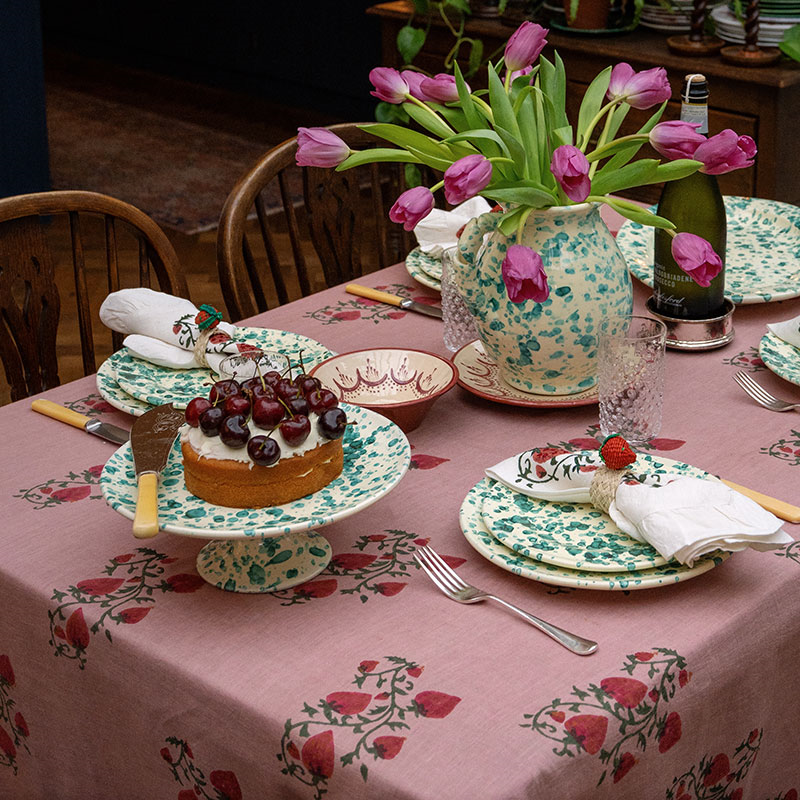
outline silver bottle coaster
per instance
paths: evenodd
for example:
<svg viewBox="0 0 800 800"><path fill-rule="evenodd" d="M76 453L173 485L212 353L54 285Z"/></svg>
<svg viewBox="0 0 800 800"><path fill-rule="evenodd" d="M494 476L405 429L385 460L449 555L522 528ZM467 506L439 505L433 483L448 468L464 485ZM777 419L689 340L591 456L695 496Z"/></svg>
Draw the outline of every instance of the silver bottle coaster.
<svg viewBox="0 0 800 800"><path fill-rule="evenodd" d="M654 317L664 322L667 328L666 347L671 349L693 351L700 351L713 349L721 347L733 340L735 332L732 321L732 317L735 307L734 303L726 297L724 301L724 313L717 317L700 320L681 319L663 315L655 310L654 296L650 296L646 303L647 310Z"/></svg>

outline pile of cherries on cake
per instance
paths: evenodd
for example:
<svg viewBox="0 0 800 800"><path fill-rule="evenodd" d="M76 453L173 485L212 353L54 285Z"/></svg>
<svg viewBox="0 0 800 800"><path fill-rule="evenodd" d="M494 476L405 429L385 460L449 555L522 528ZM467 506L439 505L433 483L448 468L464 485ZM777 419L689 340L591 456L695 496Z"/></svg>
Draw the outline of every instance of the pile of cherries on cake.
<svg viewBox="0 0 800 800"><path fill-rule="evenodd" d="M198 427L208 436L219 436L223 443L232 448L246 447L250 457L257 465L270 466L281 458L280 445L270 436L277 428L289 447L299 447L311 433L310 413L317 413L317 430L324 439L335 440L343 436L347 423L345 412L338 406L338 398L316 378L302 372L293 377L285 377L273 370L239 382L234 379L222 379L213 384L208 397L197 397L191 400L185 411L186 422L193 427ZM268 433L252 435L248 422Z"/></svg>

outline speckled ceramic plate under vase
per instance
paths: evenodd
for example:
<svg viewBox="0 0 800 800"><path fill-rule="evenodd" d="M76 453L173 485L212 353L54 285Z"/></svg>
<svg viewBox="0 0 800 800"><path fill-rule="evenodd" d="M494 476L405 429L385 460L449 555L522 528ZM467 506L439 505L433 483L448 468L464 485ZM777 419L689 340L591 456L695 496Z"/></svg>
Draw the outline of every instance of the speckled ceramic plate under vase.
<svg viewBox="0 0 800 800"><path fill-rule="evenodd" d="M670 585L693 578L710 570L727 559L731 553L721 551L695 562L693 567L669 564L651 569L627 571L617 573L581 571L568 569L530 559L500 544L491 534L484 524L481 512L484 496L492 481L486 477L471 490L463 501L460 511L460 525L466 540L481 555L504 570L528 579L548 584L567 587L612 591L626 591Z"/></svg>
<svg viewBox="0 0 800 800"><path fill-rule="evenodd" d="M476 340L464 346L453 355L452 359L458 370L458 383L469 392L485 399L504 404L536 408L553 408L591 405L598 403L598 396L596 387L571 395L541 395L524 392L508 384L501 378L498 366L486 353L480 340Z"/></svg>
<svg viewBox="0 0 800 800"><path fill-rule="evenodd" d="M762 338L759 345L759 354L761 359L770 370L782 378L794 384L800 385L800 350L769 331Z"/></svg>
<svg viewBox="0 0 800 800"><path fill-rule="evenodd" d="M652 569L669 563L651 545L634 539L619 530L609 516L588 503L550 502L529 497L498 482L492 482L484 492L481 516L492 536L504 546L535 561L575 570L617 573ZM711 477L704 471L676 461L639 453L634 473L661 473L671 476ZM677 561L670 566L681 567Z"/></svg>
<svg viewBox="0 0 800 800"><path fill-rule="evenodd" d="M318 492L279 506L251 509L216 506L192 495L185 489L180 443L176 440L159 480L158 515L160 530L196 538L221 540L205 546L198 557L198 568L203 576L214 574L213 584L234 591L274 591L301 583L323 569L327 561L318 551L326 549L312 536L311 540L294 537L283 541L285 535L303 533L348 517L373 504L396 486L407 470L410 462L410 446L405 436L396 425L375 412L341 403L350 422L343 437L344 465L340 476ZM101 489L108 504L125 517L133 520L138 492L130 443L119 448L106 463L100 478ZM277 536L284 545L277 555L261 540ZM238 542L237 547L227 543L231 540Z"/></svg>
<svg viewBox="0 0 800 800"><path fill-rule="evenodd" d="M405 261L406 269L412 278L421 284L437 291L441 291L441 277L442 271L441 260L425 254L417 247L408 254Z"/></svg>
<svg viewBox="0 0 800 800"><path fill-rule="evenodd" d="M208 369L170 369L133 357L125 347L110 357L119 387L134 398L154 406L170 402L178 409L185 409L190 400L197 396L206 396L211 384L217 377ZM238 333L246 342L264 350L281 352L291 358L296 364L301 352L306 370L332 355L328 349L313 339L291 332L270 329L242 328Z"/></svg>
<svg viewBox="0 0 800 800"><path fill-rule="evenodd" d="M113 407L134 416L140 416L153 407L149 404L135 398L123 390L118 384L112 360L110 358L103 362L97 372L96 381L99 394Z"/></svg>
<svg viewBox="0 0 800 800"><path fill-rule="evenodd" d="M724 196L727 219L727 244L725 285L725 295L736 304L752 304L772 302L800 296L800 208L786 203L758 198ZM616 240L632 274L650 288L653 284L653 252L654 228L627 220L619 229Z"/></svg>

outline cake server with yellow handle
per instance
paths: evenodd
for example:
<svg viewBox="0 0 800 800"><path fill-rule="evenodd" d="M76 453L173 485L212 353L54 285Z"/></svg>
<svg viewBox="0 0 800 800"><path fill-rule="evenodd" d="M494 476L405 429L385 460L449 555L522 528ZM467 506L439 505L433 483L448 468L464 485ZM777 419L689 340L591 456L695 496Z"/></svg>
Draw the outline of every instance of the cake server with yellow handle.
<svg viewBox="0 0 800 800"><path fill-rule="evenodd" d="M84 430L89 433L117 444L125 444L129 439L129 432L116 426L79 413L46 399L35 399L31 405L33 410L44 415Z"/></svg>
<svg viewBox="0 0 800 800"><path fill-rule="evenodd" d="M357 284L347 284L345 288L346 292L369 299L396 306L404 310L411 310L441 319L442 317L442 311L440 307L422 303L379 290Z"/></svg>
<svg viewBox="0 0 800 800"><path fill-rule="evenodd" d="M138 489L135 514L133 522L133 535L138 538L149 538L156 535L159 529L158 522L158 484L159 476L165 465L179 429L185 420L184 413L175 409L171 403L155 407L136 419L131 430L130 440Z"/></svg>

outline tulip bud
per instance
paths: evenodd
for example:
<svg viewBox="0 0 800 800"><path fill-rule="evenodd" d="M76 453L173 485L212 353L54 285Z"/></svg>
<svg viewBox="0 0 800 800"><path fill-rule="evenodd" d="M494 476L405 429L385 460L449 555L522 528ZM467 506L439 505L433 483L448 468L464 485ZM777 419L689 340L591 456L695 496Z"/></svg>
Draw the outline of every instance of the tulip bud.
<svg viewBox="0 0 800 800"><path fill-rule="evenodd" d="M700 127L700 123L691 123L683 121L669 121L657 123L649 133L649 141L652 147L661 155L670 159L693 158L698 147L707 141L704 136L696 132L696 128Z"/></svg>
<svg viewBox="0 0 800 800"><path fill-rule="evenodd" d="M342 162L350 155L351 150L341 138L326 128L321 127L313 128L302 128L298 128L296 162L298 166L307 166L327 168L338 166Z"/></svg>
<svg viewBox="0 0 800 800"><path fill-rule="evenodd" d="M677 264L696 283L703 287L708 287L712 281L722 269L722 261L720 257L713 249L709 242L701 237L691 233L683 232L675 235L671 244L671 253Z"/></svg>
<svg viewBox="0 0 800 800"><path fill-rule="evenodd" d="M509 39L504 52L505 67L512 72L528 67L539 57L546 43L546 35L550 31L535 23L525 21L517 29Z"/></svg>
<svg viewBox="0 0 800 800"><path fill-rule="evenodd" d="M411 96L423 102L426 102L432 99L426 95L421 86L422 82L428 78L425 74L412 70L403 70L400 74L407 84L409 88L409 92Z"/></svg>
<svg viewBox="0 0 800 800"><path fill-rule="evenodd" d="M506 255L501 266L502 277L511 301L517 304L529 299L539 303L544 302L549 295L549 288L541 257L532 249L522 245L513 245L507 248Z"/></svg>
<svg viewBox="0 0 800 800"><path fill-rule="evenodd" d="M453 75L441 73L432 78L425 78L421 81L420 86L427 99L439 103L457 102L459 99L455 78ZM471 92L470 86L466 85L467 91Z"/></svg>
<svg viewBox="0 0 800 800"><path fill-rule="evenodd" d="M577 147L570 145L561 145L554 150L550 167L552 173L567 196L575 202L583 202L590 193L591 183L589 176L590 165L584 153Z"/></svg>
<svg viewBox="0 0 800 800"><path fill-rule="evenodd" d="M401 223L406 231L410 231L424 218L430 213L434 206L434 198L432 192L426 187L418 186L403 192L392 207L389 213L390 220L396 223Z"/></svg>
<svg viewBox="0 0 800 800"><path fill-rule="evenodd" d="M607 97L611 101L622 101L637 109L647 109L668 100L672 94L665 69L661 67L656 67L636 73L629 64L623 62L614 66L611 73Z"/></svg>
<svg viewBox="0 0 800 800"><path fill-rule="evenodd" d="M452 164L444 173L444 188L447 202L453 205L457 205L476 195L488 185L492 176L492 165L485 157L479 154L474 154L462 158Z"/></svg>
<svg viewBox="0 0 800 800"><path fill-rule="evenodd" d="M369 78L375 88L370 94L384 101L393 104L399 104L404 102L409 94L409 86L397 70L389 67L380 67L370 70Z"/></svg>
<svg viewBox="0 0 800 800"><path fill-rule="evenodd" d="M746 135L740 136L730 129L726 129L701 143L695 151L693 157L704 164L700 171L710 175L723 174L741 168L752 166L757 150L754 140Z"/></svg>

